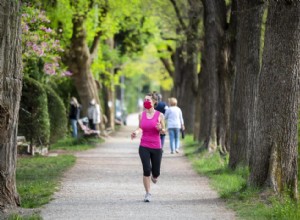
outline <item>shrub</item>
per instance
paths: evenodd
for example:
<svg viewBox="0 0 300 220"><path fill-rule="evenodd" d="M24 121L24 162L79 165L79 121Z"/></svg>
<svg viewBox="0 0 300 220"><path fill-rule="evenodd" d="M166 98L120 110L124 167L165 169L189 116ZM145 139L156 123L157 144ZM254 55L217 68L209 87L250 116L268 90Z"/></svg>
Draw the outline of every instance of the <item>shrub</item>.
<svg viewBox="0 0 300 220"><path fill-rule="evenodd" d="M48 111L50 122L50 143L53 143L62 138L65 136L67 130L67 126L68 122L67 120L66 109L62 100L53 89L46 85L44 87L47 94L48 106Z"/></svg>
<svg viewBox="0 0 300 220"><path fill-rule="evenodd" d="M48 145L49 141L50 133L50 126L48 110L47 101L47 96L45 91L42 85L37 81L28 77L24 77L23 82L22 96L21 98L19 114L19 125L18 129L19 131L19 135L24 135L28 141L32 144L39 146Z"/></svg>

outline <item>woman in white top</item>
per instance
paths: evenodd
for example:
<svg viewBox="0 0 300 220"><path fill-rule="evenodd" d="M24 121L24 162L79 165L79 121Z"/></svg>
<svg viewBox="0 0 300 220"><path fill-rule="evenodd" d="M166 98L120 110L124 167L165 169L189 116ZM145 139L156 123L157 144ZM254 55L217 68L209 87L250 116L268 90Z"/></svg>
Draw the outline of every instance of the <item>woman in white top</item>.
<svg viewBox="0 0 300 220"><path fill-rule="evenodd" d="M94 130L98 129L96 127L98 123L99 125L101 121L100 114L100 108L99 104L96 103L95 99L92 99L88 108L88 113L89 125L90 129Z"/></svg>
<svg viewBox="0 0 300 220"><path fill-rule="evenodd" d="M177 99L173 97L169 99L169 105L170 107L166 110L165 114L165 118L167 122L167 126L170 140L170 144L171 154L175 153L173 152L179 153L180 141L180 129L184 130L185 128L181 110L177 105Z"/></svg>

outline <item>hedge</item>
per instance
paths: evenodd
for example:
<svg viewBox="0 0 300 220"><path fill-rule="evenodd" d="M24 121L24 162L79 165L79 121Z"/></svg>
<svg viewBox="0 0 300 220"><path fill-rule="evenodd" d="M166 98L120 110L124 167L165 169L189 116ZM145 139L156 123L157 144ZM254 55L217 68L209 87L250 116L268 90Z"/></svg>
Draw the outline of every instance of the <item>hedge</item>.
<svg viewBox="0 0 300 220"><path fill-rule="evenodd" d="M24 135L28 141L32 144L38 146L45 146L49 144L50 132L50 124L48 110L47 99L47 95L44 89L42 84L37 81L33 79L28 77L24 77L23 81L23 85L22 94L20 105L19 118L18 135Z"/></svg>

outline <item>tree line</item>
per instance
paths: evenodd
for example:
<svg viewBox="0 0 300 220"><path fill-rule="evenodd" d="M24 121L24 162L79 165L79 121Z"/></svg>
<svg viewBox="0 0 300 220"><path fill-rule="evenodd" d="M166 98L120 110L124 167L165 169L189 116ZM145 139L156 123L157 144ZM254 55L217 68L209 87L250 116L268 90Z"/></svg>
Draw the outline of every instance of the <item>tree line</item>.
<svg viewBox="0 0 300 220"><path fill-rule="evenodd" d="M288 189L293 197L297 199L298 151L298 116L299 72L300 2L290 0L275 1L249 0L206 0L132 1L130 7L128 2L120 0L78 1L41 1L39 7L46 8L53 25L60 35L64 48L61 61L72 74L71 78L86 112L89 100L93 98L102 103L102 112L108 119L107 125L102 124L102 131L106 125L113 127L114 117L113 108L109 103L114 102L114 78L126 61L125 56L134 58L151 39L155 39L157 53L165 72L173 79L172 95L176 96L184 114L186 128L200 144L199 148L214 150L218 149L222 154L229 154L229 167L234 169L241 165L250 167L248 185L269 187L279 194ZM0 169L1 177L0 208L14 207L20 204L15 184L16 144L19 104L22 86L21 13L20 1L3 0L0 9L0 36L1 48L0 65L1 69L0 94ZM115 59L110 53L114 48L118 48L118 53L122 59ZM157 24L159 28L151 26L150 14L160 17L151 24ZM40 1L30 1L32 5Z"/></svg>
<svg viewBox="0 0 300 220"><path fill-rule="evenodd" d="M186 127L200 144L199 148L214 150L218 149L222 154L229 154L229 167L234 169L240 166L248 166L250 171L248 182L249 186L272 188L277 194L289 190L292 197L297 198L298 162L298 133L299 65L300 5L298 1L290 1L232 0L230 3L222 0L211 1L207 0L197 1L188 1L187 11L178 6L179 1L171 0L178 19L178 30L184 32L185 37L181 43L177 43L171 58L174 68L173 74L174 86L173 94L177 96L185 118ZM204 30L203 36L198 30L202 22ZM201 70L196 69L201 64Z"/></svg>

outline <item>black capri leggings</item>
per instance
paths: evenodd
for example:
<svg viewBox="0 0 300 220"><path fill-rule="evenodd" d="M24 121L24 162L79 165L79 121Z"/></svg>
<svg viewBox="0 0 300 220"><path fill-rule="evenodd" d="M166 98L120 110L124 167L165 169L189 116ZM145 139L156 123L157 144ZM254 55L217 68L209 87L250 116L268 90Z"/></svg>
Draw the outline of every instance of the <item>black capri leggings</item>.
<svg viewBox="0 0 300 220"><path fill-rule="evenodd" d="M155 179L156 178L160 175L160 170L162 155L162 149L153 149L141 146L139 148L139 153L143 167L143 175L148 177L149 176L150 176L152 172L152 175Z"/></svg>

